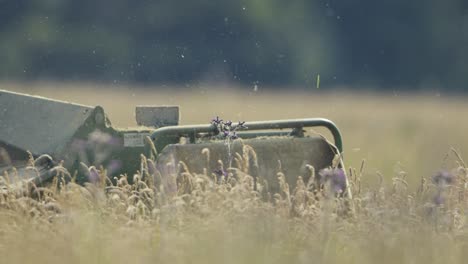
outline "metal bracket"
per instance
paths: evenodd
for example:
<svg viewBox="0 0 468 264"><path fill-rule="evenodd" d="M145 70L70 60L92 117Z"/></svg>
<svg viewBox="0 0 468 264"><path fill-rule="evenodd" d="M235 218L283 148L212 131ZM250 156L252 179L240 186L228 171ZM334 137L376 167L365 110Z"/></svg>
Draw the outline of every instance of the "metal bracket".
<svg viewBox="0 0 468 264"><path fill-rule="evenodd" d="M177 126L179 123L180 116L179 111L179 106L136 106L135 112L137 124L140 126L154 127Z"/></svg>

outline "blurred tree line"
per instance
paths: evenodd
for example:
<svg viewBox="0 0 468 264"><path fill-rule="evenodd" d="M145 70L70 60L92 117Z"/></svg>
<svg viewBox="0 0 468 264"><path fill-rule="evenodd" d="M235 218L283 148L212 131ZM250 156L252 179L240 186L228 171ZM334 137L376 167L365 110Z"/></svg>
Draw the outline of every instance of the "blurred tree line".
<svg viewBox="0 0 468 264"><path fill-rule="evenodd" d="M347 85L347 86L416 89L424 87L443 87L448 89L468 91L468 2L460 0L327 0L217 0L79 0L0 0L0 80L25 80L50 79L54 80L132 82L167 84L212 81L236 82L247 85L264 84L274 85L313 86L319 74L322 86Z"/></svg>

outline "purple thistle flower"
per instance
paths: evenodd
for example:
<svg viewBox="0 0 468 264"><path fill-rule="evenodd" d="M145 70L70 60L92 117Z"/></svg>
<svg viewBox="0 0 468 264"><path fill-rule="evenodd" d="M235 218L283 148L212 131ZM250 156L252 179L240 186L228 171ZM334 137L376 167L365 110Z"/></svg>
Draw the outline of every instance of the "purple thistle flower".
<svg viewBox="0 0 468 264"><path fill-rule="evenodd" d="M222 123L223 120L218 117L220 116L216 116L216 118L212 119L211 123L214 124L218 125L218 124Z"/></svg>
<svg viewBox="0 0 468 264"><path fill-rule="evenodd" d="M433 202L436 206L440 206L444 204L445 203L445 199L444 195L440 192L438 192L433 198Z"/></svg>
<svg viewBox="0 0 468 264"><path fill-rule="evenodd" d="M320 184L330 184L331 189L336 195L344 193L346 190L347 185L346 176L343 169L339 168L332 169L328 168L326 169L322 169L319 173L320 178L319 180Z"/></svg>
<svg viewBox="0 0 468 264"><path fill-rule="evenodd" d="M444 204L445 204L446 200L445 193L445 187L454 183L456 179L454 175L450 172L446 170L439 170L432 178L433 183L436 185L437 191L433 198L433 202L436 206L440 206Z"/></svg>
<svg viewBox="0 0 468 264"><path fill-rule="evenodd" d="M229 175L226 173L228 172L222 169L218 169L214 171L215 174L219 176L225 176Z"/></svg>
<svg viewBox="0 0 468 264"><path fill-rule="evenodd" d="M450 172L446 170L440 170L432 177L433 183L437 185L438 186L451 185L455 180L455 176Z"/></svg>
<svg viewBox="0 0 468 264"><path fill-rule="evenodd" d="M246 127L245 125L245 121L239 121L237 127L243 129L248 129L247 125Z"/></svg>
<svg viewBox="0 0 468 264"><path fill-rule="evenodd" d="M230 120L223 122L224 121L218 117L220 116L216 116L216 118L212 119L211 124L213 125L214 129L215 135L219 135L220 134L226 139L230 139L234 140L239 138L235 131L238 129L248 129L244 124L246 123L242 121L239 121L237 125L233 125L233 122Z"/></svg>
<svg viewBox="0 0 468 264"><path fill-rule="evenodd" d="M217 180L218 182L224 177L226 179L228 175L227 171L226 171L223 169L218 169L213 171L216 176L217 176Z"/></svg>
<svg viewBox="0 0 468 264"><path fill-rule="evenodd" d="M238 136L235 131L233 132L232 132L231 136L230 136L232 140L234 140L238 138Z"/></svg>

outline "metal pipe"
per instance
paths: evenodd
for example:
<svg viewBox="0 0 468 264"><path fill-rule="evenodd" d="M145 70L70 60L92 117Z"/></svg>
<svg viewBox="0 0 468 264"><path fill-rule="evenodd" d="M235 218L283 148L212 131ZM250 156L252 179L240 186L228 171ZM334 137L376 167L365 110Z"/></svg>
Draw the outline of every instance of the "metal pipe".
<svg viewBox="0 0 468 264"><path fill-rule="evenodd" d="M296 119L280 120L260 121L246 122L245 124L249 131L255 130L278 129L293 128L316 127L318 126L327 128L331 133L334 139L334 143L341 154L343 151L343 146L341 134L336 125L330 120L323 118L308 118L306 119ZM157 129L151 136L153 141L160 137L169 136L180 135L192 133L216 133L217 128L214 125L209 124L205 125L197 125L175 126L170 126Z"/></svg>
<svg viewBox="0 0 468 264"><path fill-rule="evenodd" d="M270 137L287 136L291 134L291 131L260 131L256 132L244 131L240 131L236 133L240 138L244 139L260 137Z"/></svg>

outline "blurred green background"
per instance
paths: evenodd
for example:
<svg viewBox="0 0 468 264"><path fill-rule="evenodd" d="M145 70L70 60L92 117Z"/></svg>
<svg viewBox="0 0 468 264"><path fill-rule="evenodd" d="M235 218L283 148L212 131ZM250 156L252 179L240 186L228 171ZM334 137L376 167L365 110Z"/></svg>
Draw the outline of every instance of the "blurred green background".
<svg viewBox="0 0 468 264"><path fill-rule="evenodd" d="M291 87L306 88L315 87L318 74L321 87L345 87L375 89L397 89L402 90L443 89L457 92L467 91L468 41L468 2L459 0L352 0L293 0L186 1L178 0L79 0L0 0L0 80L7 81L27 80L84 81L111 83L176 84L181 87L206 83L231 83L250 86L264 84L275 87Z"/></svg>

